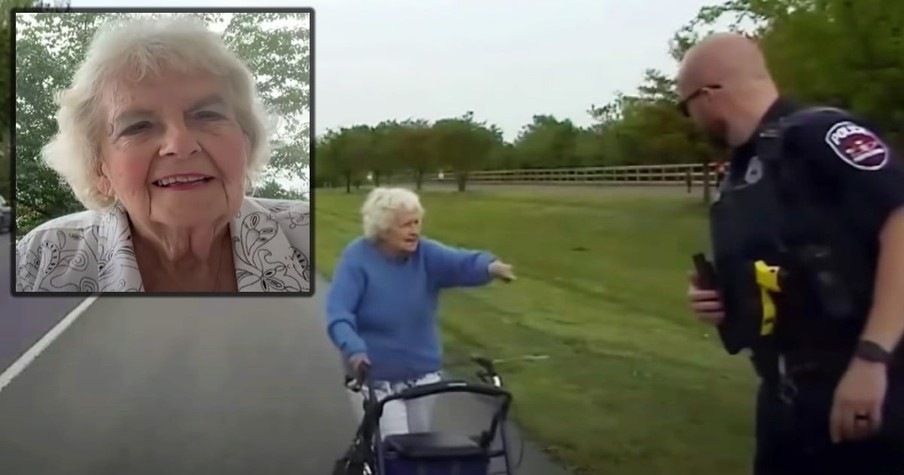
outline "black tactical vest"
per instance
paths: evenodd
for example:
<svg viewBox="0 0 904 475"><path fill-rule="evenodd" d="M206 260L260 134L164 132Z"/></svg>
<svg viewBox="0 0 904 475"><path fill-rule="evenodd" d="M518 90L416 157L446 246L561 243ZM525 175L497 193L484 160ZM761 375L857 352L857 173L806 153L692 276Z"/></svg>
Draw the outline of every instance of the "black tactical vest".
<svg viewBox="0 0 904 475"><path fill-rule="evenodd" d="M859 239L839 217L839 203L829 194L819 188L812 171L807 169L802 159L789 152L783 139L789 130L822 113L839 113L829 109L805 109L759 129L755 154L742 175L732 169L726 176L710 209L710 231L714 262L726 316L722 331L735 340L725 346L732 354L744 348L756 349L765 345L785 350L837 348L854 344L865 320L871 300L876 256L866 251ZM772 295L777 311L773 332L764 336L760 330L762 307L757 288L752 280L753 266L757 260L781 268L787 276L780 293Z"/></svg>

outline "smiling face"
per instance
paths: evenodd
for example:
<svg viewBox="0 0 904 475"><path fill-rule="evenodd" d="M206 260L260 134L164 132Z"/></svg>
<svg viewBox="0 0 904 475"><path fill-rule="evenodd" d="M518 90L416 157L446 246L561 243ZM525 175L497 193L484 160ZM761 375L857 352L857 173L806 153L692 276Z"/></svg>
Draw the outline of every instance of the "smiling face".
<svg viewBox="0 0 904 475"><path fill-rule="evenodd" d="M239 209L244 192L244 182L249 149L248 142L228 103L225 87L217 78L207 74L187 74L164 69L159 74L146 76L140 81L120 80L109 86L102 98L100 152L101 160L99 187L120 200L132 218L166 226L183 227L227 219Z"/></svg>

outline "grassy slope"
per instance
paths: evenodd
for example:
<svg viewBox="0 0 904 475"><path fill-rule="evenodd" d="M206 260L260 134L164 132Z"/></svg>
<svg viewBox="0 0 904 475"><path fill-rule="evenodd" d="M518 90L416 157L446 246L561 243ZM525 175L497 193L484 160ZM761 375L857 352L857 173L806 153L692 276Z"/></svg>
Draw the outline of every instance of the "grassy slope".
<svg viewBox="0 0 904 475"><path fill-rule="evenodd" d="M668 473L674 475L746 472L751 448L752 373L745 361L724 355L710 330L691 320L683 297L690 254L705 247L705 216L696 200L670 196L592 193L564 195L473 192L464 194L426 193L421 197L428 211L424 233L449 244L490 250L515 266L520 280L512 285L497 284L476 290L453 290L443 296L441 312L447 354L477 350L500 358L545 353L550 359L504 365L508 385L517 397L519 423L563 462L586 473L617 474ZM316 267L327 276L343 246L360 231L357 211L364 196L320 191L316 197Z"/></svg>

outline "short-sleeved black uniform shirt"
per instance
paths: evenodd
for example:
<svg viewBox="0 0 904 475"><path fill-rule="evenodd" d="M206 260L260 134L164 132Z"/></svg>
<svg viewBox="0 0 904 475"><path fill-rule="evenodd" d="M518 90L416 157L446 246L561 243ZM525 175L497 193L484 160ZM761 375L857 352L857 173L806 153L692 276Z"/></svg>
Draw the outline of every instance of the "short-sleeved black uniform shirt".
<svg viewBox="0 0 904 475"><path fill-rule="evenodd" d="M842 222L849 226L872 255L878 255L879 234L890 214L904 205L904 164L869 125L841 111L813 115L812 119L790 130L785 137L786 150L804 162L818 193L836 203ZM734 182L741 180L752 157L756 155L756 133L750 140L735 149L731 160L730 179ZM800 106L780 97L763 117L762 125L774 122L799 110Z"/></svg>

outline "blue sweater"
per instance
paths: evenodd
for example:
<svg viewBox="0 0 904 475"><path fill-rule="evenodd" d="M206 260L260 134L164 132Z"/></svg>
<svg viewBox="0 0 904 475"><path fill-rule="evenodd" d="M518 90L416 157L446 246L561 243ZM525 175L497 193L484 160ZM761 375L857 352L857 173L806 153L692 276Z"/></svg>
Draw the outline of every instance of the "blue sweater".
<svg viewBox="0 0 904 475"><path fill-rule="evenodd" d="M415 252L406 258L392 258L381 252L372 241L359 237L345 248L336 265L326 304L327 333L346 358L359 353L365 353L371 362L370 376L375 380L400 381L416 378L441 369L441 347L437 330L436 312L439 291L444 288L485 285L492 280L487 267L496 258L489 253L456 249L422 237Z"/></svg>

